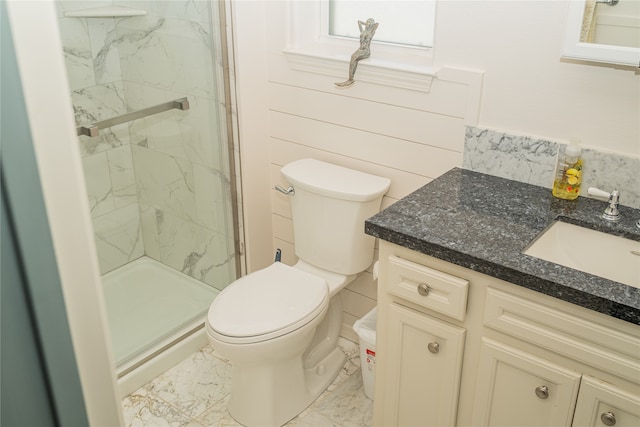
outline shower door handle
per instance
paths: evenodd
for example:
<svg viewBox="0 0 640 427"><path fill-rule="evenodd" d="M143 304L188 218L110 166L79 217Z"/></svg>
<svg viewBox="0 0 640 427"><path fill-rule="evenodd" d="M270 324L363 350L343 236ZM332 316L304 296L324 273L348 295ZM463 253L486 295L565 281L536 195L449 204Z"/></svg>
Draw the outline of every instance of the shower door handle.
<svg viewBox="0 0 640 427"><path fill-rule="evenodd" d="M99 131L103 129L143 118L148 116L153 115L173 109L177 109L185 111L190 109L189 99L185 97L161 104L124 114L105 120L99 121L89 125L76 127L77 136L82 136L95 137L99 136Z"/></svg>

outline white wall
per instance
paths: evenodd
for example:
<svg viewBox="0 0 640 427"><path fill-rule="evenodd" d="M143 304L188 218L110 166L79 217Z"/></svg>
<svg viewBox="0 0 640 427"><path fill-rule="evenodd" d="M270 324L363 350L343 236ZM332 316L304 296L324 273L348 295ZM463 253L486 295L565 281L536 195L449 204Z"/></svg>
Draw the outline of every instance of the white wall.
<svg viewBox="0 0 640 427"><path fill-rule="evenodd" d="M285 262L294 263L290 214L287 199L268 188L280 182L279 168L290 161L308 156L392 178L392 186L382 205L390 204L454 166L461 166L465 124L474 125L566 142L572 136L581 138L586 146L640 156L640 78L630 71L561 61L560 56L567 6L565 1L469 1L441 1L438 6L435 45L435 64L441 70L430 93L426 93L361 82L346 90L335 89L335 77L291 70L282 51L286 44L286 2L240 2L234 6L239 95L239 113L249 272L271 263L274 248L283 248ZM369 273L365 273L343 293L347 326L375 305L375 286Z"/></svg>
<svg viewBox="0 0 640 427"><path fill-rule="evenodd" d="M468 2L444 1L439 4L436 43L436 60L439 65L462 66L482 69L486 71L479 125L535 136L564 141L573 136L583 139L583 145L635 156L640 155L640 78L631 71L560 61L568 1L474 1Z"/></svg>

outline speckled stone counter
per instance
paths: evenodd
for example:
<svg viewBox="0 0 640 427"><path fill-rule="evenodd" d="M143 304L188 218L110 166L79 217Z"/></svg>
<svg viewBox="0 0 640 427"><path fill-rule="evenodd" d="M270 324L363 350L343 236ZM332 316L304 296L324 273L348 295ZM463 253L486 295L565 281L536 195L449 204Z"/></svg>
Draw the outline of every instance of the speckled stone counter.
<svg viewBox="0 0 640 427"><path fill-rule="evenodd" d="M534 238L556 219L640 241L640 231L635 226L635 221L640 219L640 210L619 206L623 220L615 224L599 218L607 204L597 200L581 197L574 201L567 201L554 198L549 189L470 171L455 168L367 220L365 224L365 232L381 239L575 304L636 324L640 324L640 289L585 273L523 254L522 252ZM621 193L624 199L624 188Z"/></svg>

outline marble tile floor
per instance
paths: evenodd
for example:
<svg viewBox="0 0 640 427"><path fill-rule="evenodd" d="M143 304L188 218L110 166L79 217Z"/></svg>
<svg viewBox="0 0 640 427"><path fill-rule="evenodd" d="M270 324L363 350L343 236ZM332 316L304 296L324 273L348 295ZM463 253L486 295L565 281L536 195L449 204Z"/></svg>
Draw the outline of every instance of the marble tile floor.
<svg viewBox="0 0 640 427"><path fill-rule="evenodd" d="M122 400L125 426L138 427L183 427L240 426L229 414L226 408L230 390L230 365L208 345ZM346 354L347 360L340 374L320 397L299 415L288 423L287 426L314 427L363 427L372 425L373 409L373 402L365 396L362 383L358 345L340 337L339 346Z"/></svg>

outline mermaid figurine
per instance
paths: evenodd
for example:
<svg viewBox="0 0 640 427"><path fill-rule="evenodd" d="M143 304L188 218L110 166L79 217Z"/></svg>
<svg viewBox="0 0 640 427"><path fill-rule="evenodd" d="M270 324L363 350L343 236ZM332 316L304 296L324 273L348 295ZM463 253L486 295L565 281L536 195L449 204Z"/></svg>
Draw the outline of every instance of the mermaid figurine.
<svg viewBox="0 0 640 427"><path fill-rule="evenodd" d="M363 59L370 58L370 44L377 28L379 24L375 22L371 17L366 22L358 21L358 24L360 32L360 47L352 54L350 62L348 80L340 83L334 83L339 87L349 87L355 82L354 77L358 62Z"/></svg>

